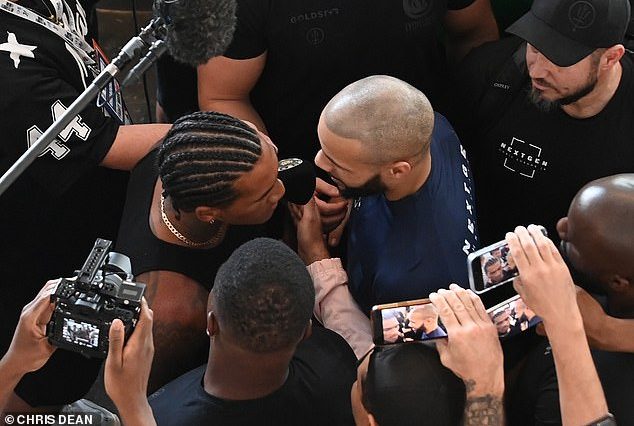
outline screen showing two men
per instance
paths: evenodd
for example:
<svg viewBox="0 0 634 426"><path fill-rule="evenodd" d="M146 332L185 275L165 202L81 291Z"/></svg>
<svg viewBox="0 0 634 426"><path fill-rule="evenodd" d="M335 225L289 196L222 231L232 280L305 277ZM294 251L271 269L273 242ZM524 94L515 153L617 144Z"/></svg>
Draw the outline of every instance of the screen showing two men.
<svg viewBox="0 0 634 426"><path fill-rule="evenodd" d="M431 303L422 304L383 309L381 311L383 338L383 344L387 344L426 340L447 337L447 332L446 328L440 319L435 307ZM532 327L542 320L530 310L519 296L515 297L486 311L489 315L497 330L499 339L504 339L518 334Z"/></svg>
<svg viewBox="0 0 634 426"><path fill-rule="evenodd" d="M383 333L383 342L386 344L416 341L421 341L443 337L447 336L446 330L439 318L439 316L434 306L429 304L405 306L381 310Z"/></svg>
<svg viewBox="0 0 634 426"><path fill-rule="evenodd" d="M73 320L75 319L63 317L62 339L69 343L94 349L98 348L100 330L97 326L90 323Z"/></svg>

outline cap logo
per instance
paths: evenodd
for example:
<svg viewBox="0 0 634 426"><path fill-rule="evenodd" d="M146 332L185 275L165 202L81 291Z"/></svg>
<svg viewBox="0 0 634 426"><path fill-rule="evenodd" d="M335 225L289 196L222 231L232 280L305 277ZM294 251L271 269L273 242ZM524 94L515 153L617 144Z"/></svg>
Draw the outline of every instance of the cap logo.
<svg viewBox="0 0 634 426"><path fill-rule="evenodd" d="M423 17L430 8L433 2L429 0L403 0L403 8L407 16L412 19L419 19Z"/></svg>
<svg viewBox="0 0 634 426"><path fill-rule="evenodd" d="M596 17L596 11L594 7L590 2L586 1L575 1L570 7L568 12L569 20L573 27L573 31L576 31L578 29L585 29L591 27L595 21Z"/></svg>

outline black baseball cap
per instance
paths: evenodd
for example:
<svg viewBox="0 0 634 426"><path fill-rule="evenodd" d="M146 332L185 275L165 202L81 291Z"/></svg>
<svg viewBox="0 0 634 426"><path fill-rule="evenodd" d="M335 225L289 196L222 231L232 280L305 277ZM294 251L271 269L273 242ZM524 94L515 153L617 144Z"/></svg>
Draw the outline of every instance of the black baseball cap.
<svg viewBox="0 0 634 426"><path fill-rule="evenodd" d="M592 53L596 48L606 48L623 42L624 36L630 20L630 5L629 0L535 0L532 5L531 10L509 27L506 31L522 38L532 45L557 66L565 67L573 65Z"/></svg>

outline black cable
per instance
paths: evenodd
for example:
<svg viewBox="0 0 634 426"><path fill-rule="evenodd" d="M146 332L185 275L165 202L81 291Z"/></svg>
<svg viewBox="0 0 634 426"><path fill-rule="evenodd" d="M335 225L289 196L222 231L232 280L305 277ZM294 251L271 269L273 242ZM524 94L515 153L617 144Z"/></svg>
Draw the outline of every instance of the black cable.
<svg viewBox="0 0 634 426"><path fill-rule="evenodd" d="M153 121L152 115L147 84L147 77L145 73L143 73L143 88L145 99L147 111L148 119L148 123L152 123ZM134 27L134 34L138 34L140 30L138 23L136 5L136 0L132 0L132 11Z"/></svg>

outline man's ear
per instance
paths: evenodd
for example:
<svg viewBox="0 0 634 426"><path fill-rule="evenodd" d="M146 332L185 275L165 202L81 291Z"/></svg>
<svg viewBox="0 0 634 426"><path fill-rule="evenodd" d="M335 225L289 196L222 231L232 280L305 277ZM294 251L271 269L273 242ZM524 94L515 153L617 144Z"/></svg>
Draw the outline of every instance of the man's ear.
<svg viewBox="0 0 634 426"><path fill-rule="evenodd" d="M622 277L617 274L610 279L608 284L610 289L616 293L623 293L627 291L631 288L632 282L627 278Z"/></svg>
<svg viewBox="0 0 634 426"><path fill-rule="evenodd" d="M602 55L605 61L605 66L609 68L617 64L621 59L625 53L625 47L621 44L617 44L607 49Z"/></svg>
<svg viewBox="0 0 634 426"><path fill-rule="evenodd" d="M312 318L308 323L304 331L301 341L307 340L312 334Z"/></svg>
<svg viewBox="0 0 634 426"><path fill-rule="evenodd" d="M220 216L222 216L221 210L217 208L213 207L204 206L200 206L195 208L194 212L197 219L203 222L211 222L217 220L222 220Z"/></svg>
<svg viewBox="0 0 634 426"><path fill-rule="evenodd" d="M398 161L390 165L388 178L394 178L398 179L402 178L406 176L410 173L412 168L411 164L405 161Z"/></svg>
<svg viewBox="0 0 634 426"><path fill-rule="evenodd" d="M206 329L207 335L211 337L216 335L219 331L219 327L217 319L212 309L207 314L207 325Z"/></svg>
<svg viewBox="0 0 634 426"><path fill-rule="evenodd" d="M556 225L556 229L561 240L565 241L567 240L568 226L568 218L567 216L558 220L557 224Z"/></svg>

